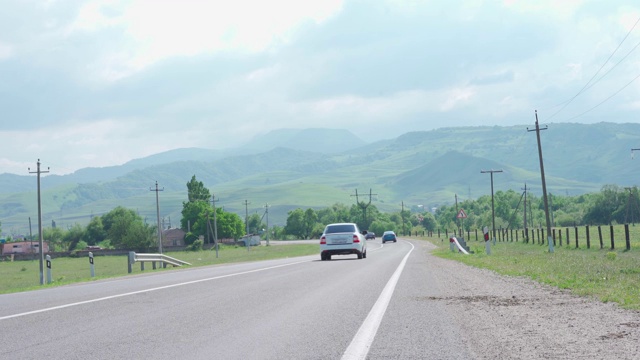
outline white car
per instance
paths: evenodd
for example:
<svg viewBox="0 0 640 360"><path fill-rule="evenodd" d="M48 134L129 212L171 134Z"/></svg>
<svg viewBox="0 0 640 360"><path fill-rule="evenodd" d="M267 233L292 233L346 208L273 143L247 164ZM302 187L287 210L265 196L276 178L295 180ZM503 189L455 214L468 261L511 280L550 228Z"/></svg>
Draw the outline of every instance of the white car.
<svg viewBox="0 0 640 360"><path fill-rule="evenodd" d="M341 255L356 254L359 259L366 258L366 240L355 223L334 223L326 226L321 237L320 242L321 260L331 260L332 255Z"/></svg>

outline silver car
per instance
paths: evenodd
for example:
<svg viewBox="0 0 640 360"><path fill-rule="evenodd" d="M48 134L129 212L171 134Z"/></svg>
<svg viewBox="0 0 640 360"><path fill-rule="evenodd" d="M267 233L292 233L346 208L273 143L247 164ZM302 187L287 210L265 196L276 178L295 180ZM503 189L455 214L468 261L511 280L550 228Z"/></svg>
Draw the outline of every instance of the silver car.
<svg viewBox="0 0 640 360"><path fill-rule="evenodd" d="M355 223L334 223L326 226L321 237L320 242L321 260L331 260L332 255L341 255L356 254L359 259L366 258L366 240Z"/></svg>

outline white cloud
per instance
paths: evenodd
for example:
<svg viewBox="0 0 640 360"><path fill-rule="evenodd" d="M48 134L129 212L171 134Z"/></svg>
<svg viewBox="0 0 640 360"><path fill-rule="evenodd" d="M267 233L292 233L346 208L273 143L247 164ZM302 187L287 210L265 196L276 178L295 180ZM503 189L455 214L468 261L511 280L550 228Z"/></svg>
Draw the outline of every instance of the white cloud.
<svg viewBox="0 0 640 360"><path fill-rule="evenodd" d="M221 52L258 53L288 42L296 28L307 22L322 23L339 12L342 6L342 0L303 1L293 0L256 1L250 0L220 1L185 0L181 1L165 0L143 0L121 1L101 0L86 4L80 10L76 19L67 31L69 35L79 32L95 32L107 29L122 31L125 38L117 56L99 60L96 66L104 68L98 71L109 80L116 80L130 75L167 58Z"/></svg>
<svg viewBox="0 0 640 360"><path fill-rule="evenodd" d="M14 50L13 46L7 43L0 41L0 60L7 59L13 56L14 54Z"/></svg>

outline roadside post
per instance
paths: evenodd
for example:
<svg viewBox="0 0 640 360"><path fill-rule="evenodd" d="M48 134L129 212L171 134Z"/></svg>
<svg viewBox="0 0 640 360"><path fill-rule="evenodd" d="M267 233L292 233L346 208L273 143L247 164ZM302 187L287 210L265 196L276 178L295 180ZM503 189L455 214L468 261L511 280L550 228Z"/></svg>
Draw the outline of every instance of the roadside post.
<svg viewBox="0 0 640 360"><path fill-rule="evenodd" d="M489 255L491 254L491 244L489 240L489 230L487 226L486 225L483 229L483 231L485 243L486 254Z"/></svg>
<svg viewBox="0 0 640 360"><path fill-rule="evenodd" d="M51 259L50 255L46 255L46 259L47 275L47 284L51 284L52 282L52 276L51 263Z"/></svg>
<svg viewBox="0 0 640 360"><path fill-rule="evenodd" d="M90 268L91 276L92 278L95 277L94 259L94 256L92 252L89 252L89 256Z"/></svg>
<svg viewBox="0 0 640 360"><path fill-rule="evenodd" d="M449 238L450 242L450 248L451 252L455 252L454 236L453 235Z"/></svg>
<svg viewBox="0 0 640 360"><path fill-rule="evenodd" d="M130 251L128 255L128 272L129 274L132 273L132 266L135 261L135 252L131 251Z"/></svg>

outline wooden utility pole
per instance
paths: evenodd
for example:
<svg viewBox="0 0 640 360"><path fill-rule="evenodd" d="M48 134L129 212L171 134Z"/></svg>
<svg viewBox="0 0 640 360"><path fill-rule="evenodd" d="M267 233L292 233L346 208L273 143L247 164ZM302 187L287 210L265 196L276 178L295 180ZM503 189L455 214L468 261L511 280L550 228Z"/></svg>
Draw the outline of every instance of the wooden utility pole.
<svg viewBox="0 0 640 360"><path fill-rule="evenodd" d="M160 220L159 199L159 193L160 191L164 191L164 188L160 189L159 190L158 183L156 180L155 185L155 189L151 188L150 187L150 191L155 191L156 195L157 217L157 224L158 232L157 230L158 242L158 250L161 255L163 251L162 248L162 228Z"/></svg>
<svg viewBox="0 0 640 360"><path fill-rule="evenodd" d="M495 245L495 219L494 200L494 193L493 178L493 174L496 173L501 173L504 171L502 170L481 170L481 173L490 173L491 181L491 190L492 212L492 240Z"/></svg>
<svg viewBox="0 0 640 360"><path fill-rule="evenodd" d="M523 190L522 188L524 195L524 214L523 219L524 224L523 228L525 231L525 241L528 241L528 233L527 228L528 230L527 213L527 192L529 189L526 184L526 181Z"/></svg>
<svg viewBox="0 0 640 360"><path fill-rule="evenodd" d="M39 252L40 254L39 259L40 281L40 285L44 285L44 258L43 235L42 218L41 195L41 174L45 173L49 173L49 167L47 167L47 171L42 171L40 167L40 159L38 159L37 164L37 169L35 172L31 172L29 167L28 169L29 173L33 173L37 174L37 199L38 221L39 243Z"/></svg>
<svg viewBox="0 0 640 360"><path fill-rule="evenodd" d="M249 243L250 239L249 233L248 214L248 204L250 204L247 199L244 201L245 209L245 222L246 232L246 236L245 240L247 248L247 250L248 252L250 247Z"/></svg>
<svg viewBox="0 0 640 360"><path fill-rule="evenodd" d="M547 238L549 246L549 252L552 253L554 252L554 248L552 235L551 230L551 224L549 212L548 197L547 193L545 176L543 159L541 146L540 133L541 130L546 130L547 127L540 129L539 124L537 110L535 112L536 123L535 121L535 129L531 130L527 128L528 132L534 131L536 132L538 148L540 166L542 186L543 196L545 211L545 217L547 233Z"/></svg>

